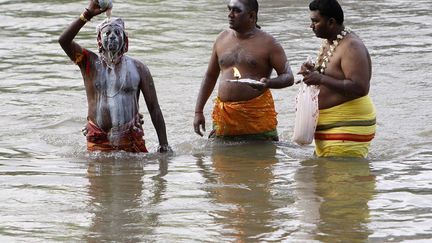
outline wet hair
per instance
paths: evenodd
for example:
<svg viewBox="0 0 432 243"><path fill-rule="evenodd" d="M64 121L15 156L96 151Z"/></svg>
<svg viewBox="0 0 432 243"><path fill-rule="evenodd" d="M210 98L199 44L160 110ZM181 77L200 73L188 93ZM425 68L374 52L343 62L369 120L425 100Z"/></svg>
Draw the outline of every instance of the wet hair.
<svg viewBox="0 0 432 243"><path fill-rule="evenodd" d="M330 18L334 18L338 24L342 25L344 21L344 14L342 9L340 5L337 0L313 0L309 5L309 9L312 11L319 11L320 15L324 16L330 19Z"/></svg>
<svg viewBox="0 0 432 243"><path fill-rule="evenodd" d="M257 1L258 0L242 0L242 3L243 1L248 11L255 11L256 15L256 21L258 21L258 15L259 5ZM261 28L256 22L256 27L260 29Z"/></svg>

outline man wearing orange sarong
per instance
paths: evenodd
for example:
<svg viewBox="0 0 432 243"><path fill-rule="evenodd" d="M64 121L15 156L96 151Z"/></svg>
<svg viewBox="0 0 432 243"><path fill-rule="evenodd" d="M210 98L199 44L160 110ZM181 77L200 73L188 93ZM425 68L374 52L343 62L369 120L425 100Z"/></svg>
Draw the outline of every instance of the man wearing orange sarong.
<svg viewBox="0 0 432 243"><path fill-rule="evenodd" d="M203 137L202 129L205 131L205 117L203 113L204 107L219 79L218 92L213 114L214 125L215 131L209 136L232 139L273 140L277 139L276 127L277 123L273 100L269 89L281 89L292 85L294 80L292 72L284 50L279 42L272 36L261 29L257 22L259 5L257 1L229 0L228 5L228 11L229 29L223 30L216 39L205 76L202 81L195 108L194 132ZM276 77L270 78L273 70L277 73Z"/></svg>
<svg viewBox="0 0 432 243"><path fill-rule="evenodd" d="M278 137L276 128L277 124L276 113L271 92L267 89L264 93L256 98L248 101L228 102L224 102L217 98L215 104L212 116L214 129L211 134L212 137L231 139L239 139L270 140L277 141Z"/></svg>
<svg viewBox="0 0 432 243"><path fill-rule="evenodd" d="M119 127L112 128L108 133L104 131L96 125L93 121L89 120L85 128L87 141L87 151L99 151L108 152L120 150L128 152L142 152L147 153L148 151L145 145L145 140L143 139L144 133L140 120L140 116L138 114L133 120Z"/></svg>

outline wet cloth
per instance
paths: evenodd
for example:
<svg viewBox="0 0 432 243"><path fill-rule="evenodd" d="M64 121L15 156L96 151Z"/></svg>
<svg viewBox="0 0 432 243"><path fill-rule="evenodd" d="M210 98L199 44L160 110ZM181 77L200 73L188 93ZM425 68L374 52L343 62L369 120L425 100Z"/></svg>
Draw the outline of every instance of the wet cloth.
<svg viewBox="0 0 432 243"><path fill-rule="evenodd" d="M315 143L316 145L315 152L318 157L365 157L367 156L371 140L374 138L376 129L376 112L372 101L368 95L363 97L349 101L334 107L320 110L318 123L315 134Z"/></svg>
<svg viewBox="0 0 432 243"><path fill-rule="evenodd" d="M128 152L142 152L146 153L147 151L143 137L144 134L140 119L138 114L133 120L119 127L112 128L109 132L106 132L101 129L93 122L89 120L86 126L87 130L87 147L88 151L102 151L106 152L122 150Z"/></svg>
<svg viewBox="0 0 432 243"><path fill-rule="evenodd" d="M277 127L277 121L273 98L271 92L267 89L263 94L253 99L247 101L227 102L223 102L217 97L212 115L213 121L213 130L210 136L219 138L239 140L270 140L277 141L278 139L276 127Z"/></svg>

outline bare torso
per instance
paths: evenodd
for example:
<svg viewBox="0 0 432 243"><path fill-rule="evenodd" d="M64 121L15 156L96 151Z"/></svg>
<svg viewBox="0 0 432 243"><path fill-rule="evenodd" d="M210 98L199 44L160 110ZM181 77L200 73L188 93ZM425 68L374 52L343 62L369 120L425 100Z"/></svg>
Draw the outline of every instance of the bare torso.
<svg viewBox="0 0 432 243"><path fill-rule="evenodd" d="M85 84L88 102L88 118L105 131L108 131L114 127L120 126L131 121L138 112L139 108L138 102L139 96L141 79L136 61L130 57L124 56L119 64L113 69L108 68L97 56L92 56L96 58L93 64L91 79L87 76Z"/></svg>
<svg viewBox="0 0 432 243"><path fill-rule="evenodd" d="M360 48L364 51L367 58L368 66L363 72L367 72L368 82L370 81L372 69L370 56L367 49L359 38L359 37L352 33L351 33L342 40L336 49L333 55L330 59L325 70L325 74L341 81L347 78L342 69L342 59L344 54L354 45L358 48ZM326 109L344 103L353 99L331 89L323 85L320 86L319 101L319 109ZM324 50L325 54L328 50L329 46L327 45Z"/></svg>
<svg viewBox="0 0 432 243"><path fill-rule="evenodd" d="M218 97L223 101L240 101L249 100L259 96L264 91L259 91L246 84L226 82L227 80L234 79L233 67L235 67L240 71L242 78L248 78L256 80L259 80L264 77L269 78L273 69L270 63L270 48L277 43L273 38L259 29L252 37L245 39L240 39L236 37L233 30L224 31L216 42L216 51L221 72L219 79Z"/></svg>

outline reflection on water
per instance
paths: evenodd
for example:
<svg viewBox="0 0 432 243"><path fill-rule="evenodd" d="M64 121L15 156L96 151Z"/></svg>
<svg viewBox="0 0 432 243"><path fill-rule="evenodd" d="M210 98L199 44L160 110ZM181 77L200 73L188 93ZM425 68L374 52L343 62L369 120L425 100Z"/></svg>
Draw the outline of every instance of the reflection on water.
<svg viewBox="0 0 432 243"><path fill-rule="evenodd" d="M110 241L114 240L120 242L134 242L142 240L146 236L154 234L153 230L158 224L158 219L159 213L153 208L161 202L166 186L166 182L163 177L167 174L167 159L159 159L159 173L151 177L150 184L144 184L144 163L132 160L127 157L120 160L110 157L104 157L90 160L88 164L88 177L89 181L88 192L90 199L88 203L89 211L93 214L92 221L89 231L86 238L90 241Z"/></svg>
<svg viewBox="0 0 432 243"><path fill-rule="evenodd" d="M368 203L373 197L375 193L375 176L371 173L370 168L369 161L361 159L312 159L301 162L302 167L298 175L311 174L308 178L314 181L308 185L313 187L315 196L319 201L314 202L317 210L312 209L312 211L318 212L314 219L317 226L315 239L321 242L363 242L367 241L372 230L367 227L370 220L370 213Z"/></svg>
<svg viewBox="0 0 432 243"><path fill-rule="evenodd" d="M271 225L273 212L276 207L272 204L271 185L274 179L272 166L279 161L275 158L276 152L276 145L269 143L260 143L241 146L214 147L211 156L212 166L217 179L213 182L218 186L211 188L210 193L217 203L224 204L231 210L215 211L216 223L224 225L225 236L232 236L236 242L246 242L262 234L274 231L274 229ZM251 156L251 151L255 151L255 156Z"/></svg>
<svg viewBox="0 0 432 243"><path fill-rule="evenodd" d="M0 241L5 242L106 241L129 242L281 242L376 242L427 241L431 240L432 180L430 174L432 167L432 91L430 65L432 50L432 0L407 1L397 0L365 1L343 0L346 22L364 41L370 51L373 64L371 95L377 108L378 128L376 137L372 143L369 161L312 160L313 146L300 147L291 143L294 118L294 98L298 87L273 91L279 124L280 142L272 144L213 144L195 135L192 128L193 112L196 96L210 56L213 42L219 32L227 26L226 2L218 0L138 1L116 1L113 15L123 17L129 37L129 55L146 63L153 74L160 104L164 114L169 141L175 152L174 156L113 154L107 156L86 154L85 139L79 131L86 121L86 98L79 69L70 62L57 43L57 38L65 27L82 12L86 1L47 1L0 0L0 81ZM308 1L288 0L260 1L259 25L278 39L286 52L295 73L307 55L316 55L320 42L309 29ZM80 31L77 43L96 51L95 27L104 17L96 17ZM157 139L144 103L139 106L145 115L146 142L151 152L156 151ZM205 110L208 128L211 120L209 103Z"/></svg>

